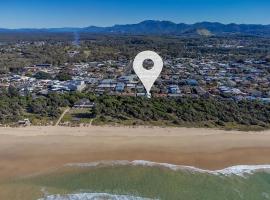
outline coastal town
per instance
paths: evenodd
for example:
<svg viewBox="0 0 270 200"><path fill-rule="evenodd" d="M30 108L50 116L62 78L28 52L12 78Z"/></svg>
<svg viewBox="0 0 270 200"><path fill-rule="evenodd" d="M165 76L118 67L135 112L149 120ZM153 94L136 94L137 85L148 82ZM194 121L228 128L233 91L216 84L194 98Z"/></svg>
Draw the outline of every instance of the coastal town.
<svg viewBox="0 0 270 200"><path fill-rule="evenodd" d="M197 98L203 96L212 96L237 100L261 100L265 102L270 102L270 64L265 60L248 59L237 62L230 61L226 62L217 61L213 59L205 58L199 59L179 57L164 59L164 67L162 72L151 91L153 97L180 97L187 96ZM60 93L76 91L83 92L90 92L99 95L106 94L111 95L134 96L146 96L145 91L143 86L138 78L132 70L132 60L123 59L111 60L88 62L74 63L66 63L62 66L55 66L50 63L39 63L29 66L23 66L18 72L10 72L0 75L0 88L16 87L22 96L29 94L36 95L44 95L55 92ZM69 58L80 53L79 51L67 51ZM64 70L67 77L63 78L57 76Z"/></svg>
<svg viewBox="0 0 270 200"><path fill-rule="evenodd" d="M270 1L230 0L132 0L37 0L1 0L0 5L0 200L270 200L270 5Z"/></svg>
<svg viewBox="0 0 270 200"><path fill-rule="evenodd" d="M270 43L268 38L260 37L229 36L225 37L178 37L154 36L150 38L146 36L103 35L64 35L52 36L45 34L42 39L21 35L22 39L13 41L12 37L0 43L0 90L2 98L0 100L0 126L57 125L70 126L115 124L126 125L182 126L203 127L214 127L230 129L239 129L260 130L268 128L270 123L270 59L269 55ZM151 89L151 100L140 79L133 70L133 61L137 54L146 50L151 50L156 52L162 57L164 65L162 71ZM148 59L143 62L144 69L152 69L154 62Z"/></svg>

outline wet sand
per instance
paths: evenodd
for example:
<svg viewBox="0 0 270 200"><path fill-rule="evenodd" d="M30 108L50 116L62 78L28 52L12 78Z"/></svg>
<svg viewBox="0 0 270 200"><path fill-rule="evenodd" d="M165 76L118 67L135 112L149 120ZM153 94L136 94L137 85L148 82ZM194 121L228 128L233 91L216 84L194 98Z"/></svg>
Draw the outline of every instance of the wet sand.
<svg viewBox="0 0 270 200"><path fill-rule="evenodd" d="M215 130L211 129L179 128L155 128L139 127L135 128L119 127L93 127L67 128L69 127L37 127L15 128L0 128L0 180L7 178L30 175L34 173L40 173L60 167L68 163L82 163L105 160L144 160L169 163L173 164L193 166L204 169L216 170L231 166L238 165L270 164L270 131L258 132L246 132Z"/></svg>

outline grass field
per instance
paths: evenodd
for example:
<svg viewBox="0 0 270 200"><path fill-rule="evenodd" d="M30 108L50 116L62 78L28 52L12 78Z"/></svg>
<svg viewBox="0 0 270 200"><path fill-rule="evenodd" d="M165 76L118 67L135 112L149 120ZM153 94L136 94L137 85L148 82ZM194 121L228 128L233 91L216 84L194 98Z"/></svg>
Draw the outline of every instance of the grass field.
<svg viewBox="0 0 270 200"><path fill-rule="evenodd" d="M236 176L220 176L201 173L193 173L185 171L174 171L167 169L156 167L130 166L116 166L114 167L100 167L92 168L66 167L48 174L39 175L7 181L0 184L0 199L25 200L35 200L49 194L64 194L88 192L103 192L113 194L117 194L138 196L148 198L157 198L163 200L237 200L243 199L248 200L265 200L270 199L270 174L266 173L257 173L246 177Z"/></svg>
<svg viewBox="0 0 270 200"><path fill-rule="evenodd" d="M72 109L63 117L62 122L71 122L73 124L79 124L83 123L90 124L92 120L93 119L91 110L89 109Z"/></svg>

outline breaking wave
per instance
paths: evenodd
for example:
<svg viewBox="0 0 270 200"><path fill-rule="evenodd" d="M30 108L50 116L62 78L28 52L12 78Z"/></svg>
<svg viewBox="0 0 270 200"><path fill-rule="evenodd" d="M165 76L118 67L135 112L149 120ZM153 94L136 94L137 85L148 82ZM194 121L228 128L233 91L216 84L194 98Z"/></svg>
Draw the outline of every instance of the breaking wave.
<svg viewBox="0 0 270 200"><path fill-rule="evenodd" d="M115 195L103 193L81 193L79 194L58 195L51 195L44 198L38 199L39 200L155 200L153 199L145 198L132 196L122 195Z"/></svg>
<svg viewBox="0 0 270 200"><path fill-rule="evenodd" d="M105 161L86 163L71 163L66 165L66 166L71 167L89 167L110 166L139 166L156 167L160 167L167 168L171 170L178 171L183 170L191 172L207 173L215 175L223 175L228 176L232 175L243 176L246 174L252 174L256 172L270 172L270 165L241 165L229 167L221 170L212 170L214 171L201 169L195 167L189 166L176 165L165 163L160 163L148 161L140 160L136 160L134 161Z"/></svg>

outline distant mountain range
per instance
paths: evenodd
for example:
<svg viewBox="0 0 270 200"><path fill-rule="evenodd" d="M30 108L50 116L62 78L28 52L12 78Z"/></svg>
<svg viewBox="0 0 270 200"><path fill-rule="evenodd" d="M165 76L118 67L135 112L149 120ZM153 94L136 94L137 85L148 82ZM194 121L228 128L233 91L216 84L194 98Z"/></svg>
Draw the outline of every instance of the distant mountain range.
<svg viewBox="0 0 270 200"><path fill-rule="evenodd" d="M149 35L153 34L162 35L202 35L206 36L217 35L229 35L236 34L258 36L265 36L270 37L270 25L250 24L225 24L213 22L202 22L193 24L189 24L181 23L177 24L169 21L160 21L148 20L137 24L117 25L109 27L103 27L91 26L83 28L59 28L37 29L0 29L0 32L4 32L8 33L15 32L22 32L26 33L37 32L60 33L65 33L76 32L85 33L108 34L132 34Z"/></svg>

